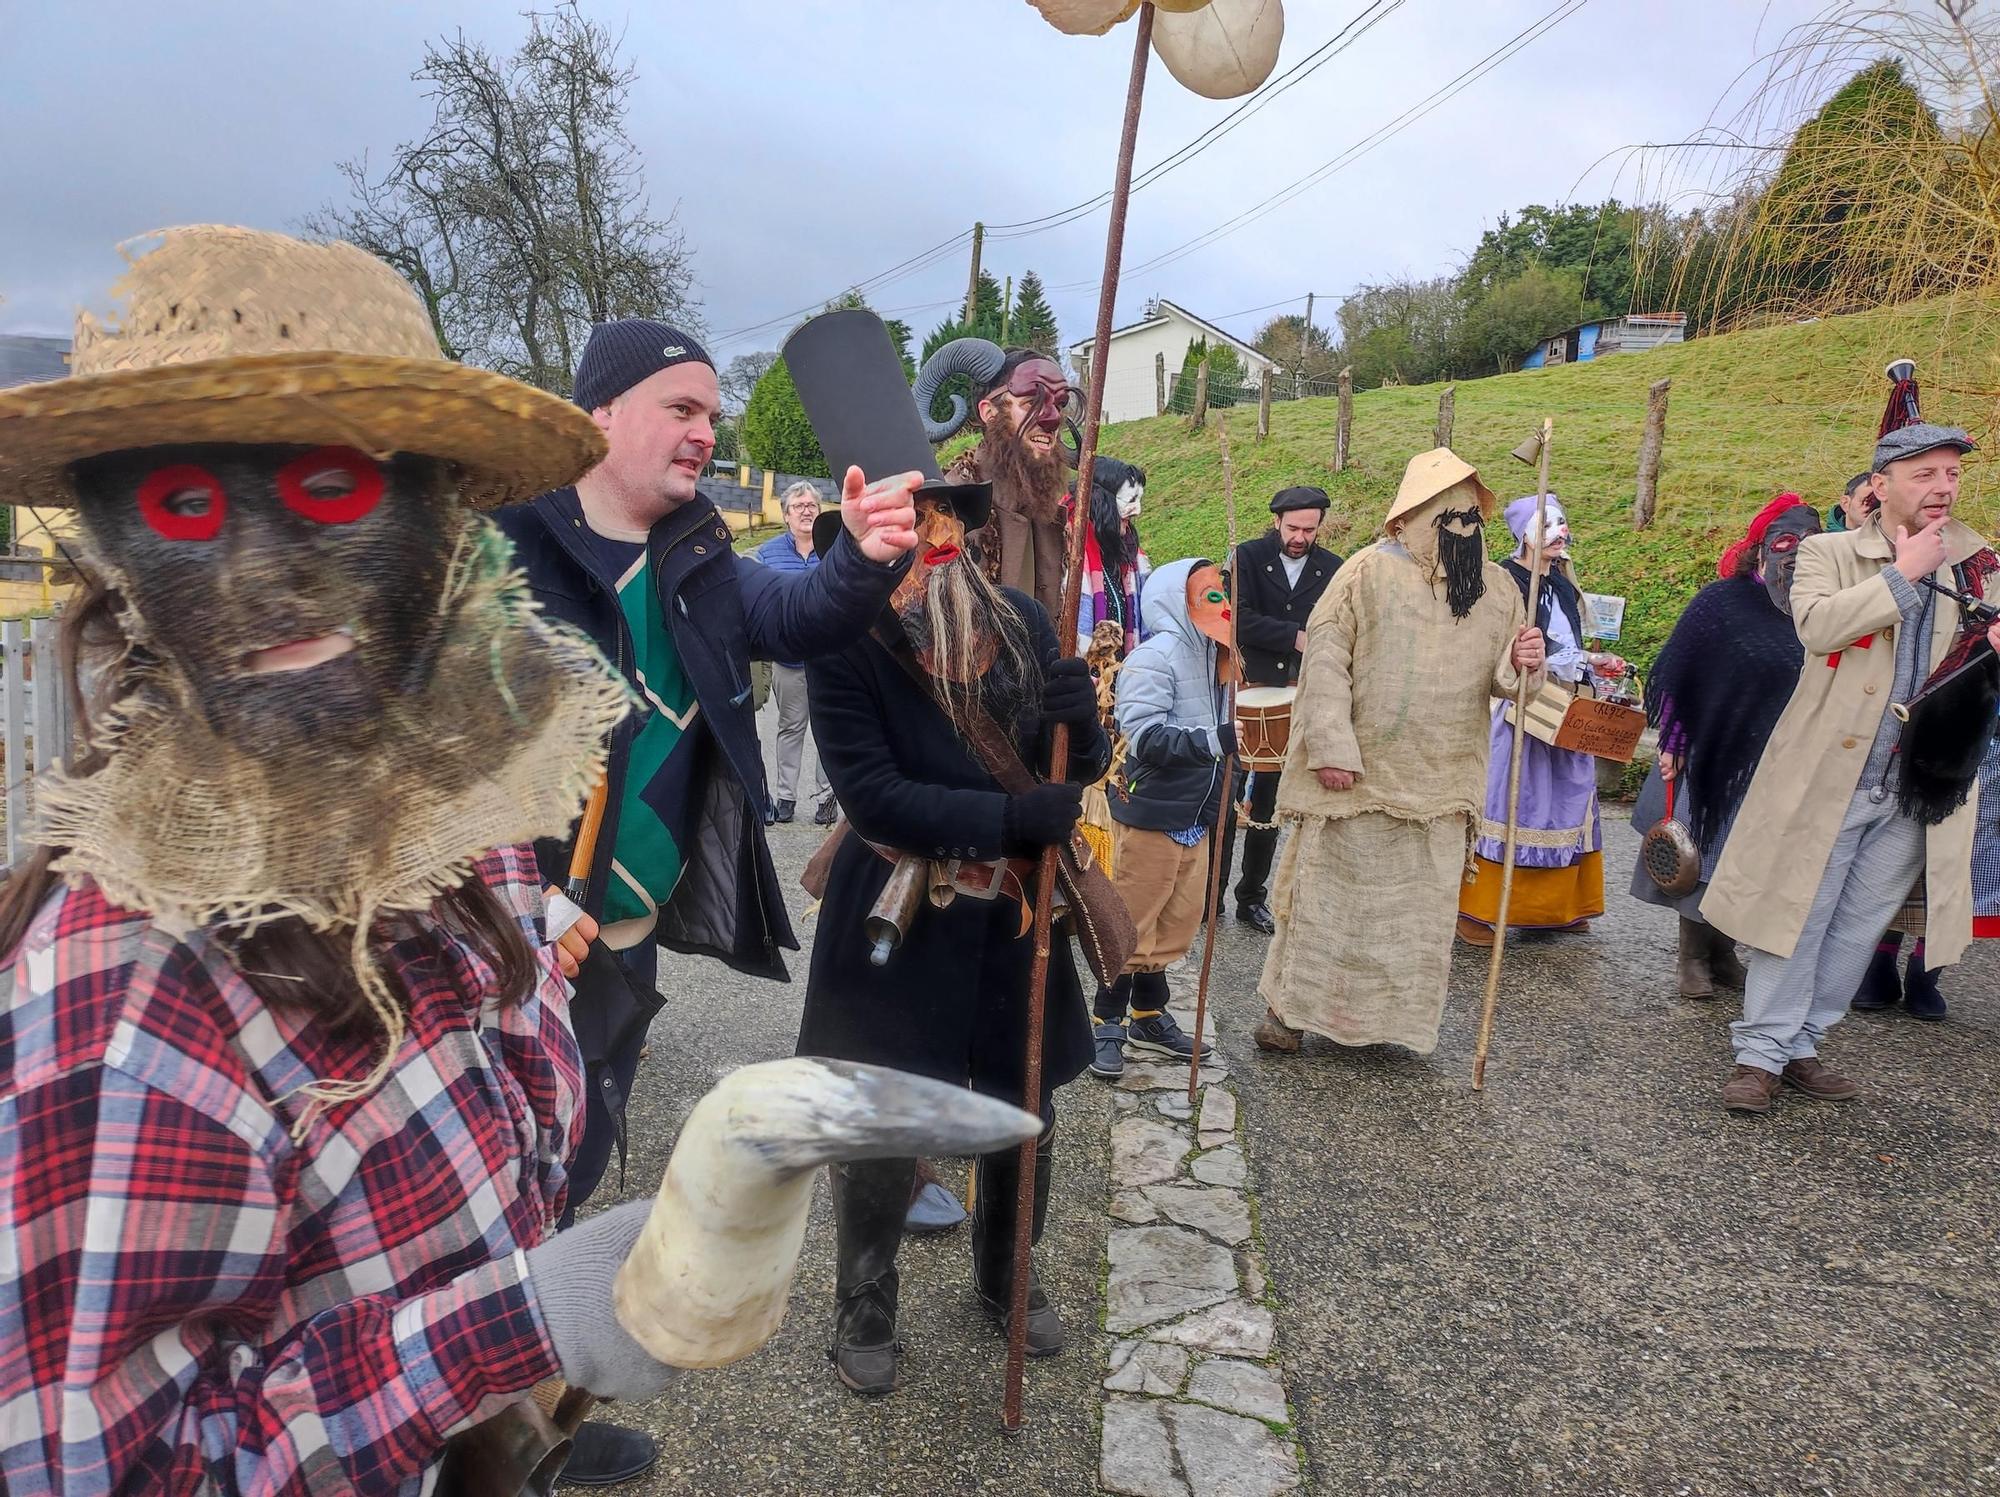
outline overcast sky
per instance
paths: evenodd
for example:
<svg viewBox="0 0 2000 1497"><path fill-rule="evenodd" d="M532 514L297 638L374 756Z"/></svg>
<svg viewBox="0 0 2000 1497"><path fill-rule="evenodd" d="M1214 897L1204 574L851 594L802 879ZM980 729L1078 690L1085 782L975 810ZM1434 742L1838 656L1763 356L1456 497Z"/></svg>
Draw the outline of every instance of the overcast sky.
<svg viewBox="0 0 2000 1497"><path fill-rule="evenodd" d="M787 327L735 331L825 299L971 225L1036 219L1109 186L1132 26L1100 39L1062 37L1021 0L753 0L730 4L585 0L586 13L620 27L639 73L629 117L656 207L673 208L693 250L701 312L716 359L777 344ZM0 0L0 332L67 332L76 305L99 297L118 269L111 245L150 227L209 220L285 229L341 191L334 163L366 152L379 161L429 118L411 74L426 39L460 27L501 53L519 41L523 4L462 0L97 0L71 6ZM1369 154L1265 217L1169 265L1127 273L1116 310L1122 324L1152 295L1168 297L1244 336L1317 291L1316 321L1340 294L1374 278L1448 270L1502 211L1528 202L1600 198L1614 187L1624 145L1678 139L1698 128L1743 69L1817 5L1809 0L1596 0ZM1550 11L1557 0L1407 0L1364 37L1132 203L1125 263L1134 268L1242 213L1375 131ZM1104 246L1101 210L1063 228L988 244L984 263L999 276L1037 269L1050 288L1065 342L1088 335ZM1141 168L1193 138L1233 107L1191 95L1154 62L1137 149ZM965 256L960 254L871 292L873 304L927 331L964 295ZM1281 70L1338 32L1365 0L1287 0Z"/></svg>

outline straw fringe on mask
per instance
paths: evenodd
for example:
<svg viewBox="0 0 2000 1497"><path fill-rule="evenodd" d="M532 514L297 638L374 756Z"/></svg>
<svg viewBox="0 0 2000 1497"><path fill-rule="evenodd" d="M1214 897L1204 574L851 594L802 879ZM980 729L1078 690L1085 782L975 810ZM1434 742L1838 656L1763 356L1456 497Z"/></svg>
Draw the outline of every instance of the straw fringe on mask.
<svg viewBox="0 0 2000 1497"><path fill-rule="evenodd" d="M312 1083L300 1091L320 1106L371 1094L388 1072L406 1026L399 1006L368 951L377 917L420 911L471 875L475 861L493 848L565 833L602 768L609 732L631 707L631 693L583 636L540 617L504 539L489 522L468 516L439 606L444 619L435 667L417 693L387 701L378 746L350 764L275 765L253 759L208 729L179 674L141 648L109 664L117 696L93 744L106 755L100 769L78 779L53 771L38 789L42 842L70 849L54 866L72 880L88 874L114 902L151 912L160 926L178 936L219 924L247 932L276 919L295 916L316 931L351 931L354 972L385 1037L382 1055L366 1078ZM132 641L145 644L142 622L128 609L124 622Z"/></svg>

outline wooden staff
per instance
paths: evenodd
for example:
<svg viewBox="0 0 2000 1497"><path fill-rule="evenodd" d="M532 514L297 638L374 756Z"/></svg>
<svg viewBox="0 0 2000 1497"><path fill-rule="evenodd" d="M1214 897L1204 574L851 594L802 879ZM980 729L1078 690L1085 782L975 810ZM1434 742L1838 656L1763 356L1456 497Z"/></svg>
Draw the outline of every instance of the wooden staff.
<svg viewBox="0 0 2000 1497"><path fill-rule="evenodd" d="M1051 622L1064 649L1073 648L1080 597L1084 538L1101 415L1136 138L1155 11L1150 1L1140 7L1110 208L1104 262L1079 454L1072 523L1069 528L1061 615ZM1031 1275L1037 1139L1021 1144L1002 1428L1011 1434L1021 1427L1029 1279ZM1025 1046L1023 1101L1040 1103L1043 1064L1042 1045L1055 883L1058 876L1058 847L1051 845L1043 850L1036 890ZM1049 782L1062 782L1068 772L1069 736L1067 724L1056 723L1051 736Z"/></svg>
<svg viewBox="0 0 2000 1497"><path fill-rule="evenodd" d="M1513 730L1510 742L1507 807L1500 888L1493 944L1475 1051L1472 1088L1482 1090L1485 1065L1494 1021L1517 849L1520 773L1526 728L1529 672L1520 672L1515 692ZM1536 522L1531 549L1530 585L1527 604L1528 627L1535 627L1545 566L1544 544L1548 503L1552 418L1545 417L1533 443L1538 449L1538 482ZM1527 444L1516 455L1524 455Z"/></svg>
<svg viewBox="0 0 2000 1497"><path fill-rule="evenodd" d="M1204 914L1206 933L1198 986L1193 1049L1190 1055L1188 1097L1191 1107L1197 1099L1202 1038L1214 951L1223 861L1221 839L1227 834L1235 754L1224 754L1221 773L1221 795L1215 839L1211 844ZM1238 592L1235 563L1237 541L1232 468L1226 431L1226 416L1218 420L1226 516L1225 566L1229 607L1229 639L1225 681L1224 721L1233 721L1237 672L1237 636L1236 615Z"/></svg>

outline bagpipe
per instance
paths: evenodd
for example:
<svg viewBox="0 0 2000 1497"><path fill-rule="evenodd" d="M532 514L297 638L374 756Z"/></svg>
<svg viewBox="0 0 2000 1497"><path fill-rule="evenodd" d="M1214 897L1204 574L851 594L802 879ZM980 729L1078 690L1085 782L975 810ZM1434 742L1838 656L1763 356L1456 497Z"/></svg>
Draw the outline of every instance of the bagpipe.
<svg viewBox="0 0 2000 1497"><path fill-rule="evenodd" d="M1987 631L2000 616L2000 607L1984 599L1977 590L1980 577L1991 573L1993 553L1983 551L1959 567L1961 587L1947 587L1926 576L1918 584L1957 604L1963 617L1959 633L1945 657L1908 701L1891 704L1890 711L1903 725L1898 750L1902 770L1898 807L1926 826L1938 825L1965 803L1994 729L1996 710L2000 710L2000 656L1995 655Z"/></svg>

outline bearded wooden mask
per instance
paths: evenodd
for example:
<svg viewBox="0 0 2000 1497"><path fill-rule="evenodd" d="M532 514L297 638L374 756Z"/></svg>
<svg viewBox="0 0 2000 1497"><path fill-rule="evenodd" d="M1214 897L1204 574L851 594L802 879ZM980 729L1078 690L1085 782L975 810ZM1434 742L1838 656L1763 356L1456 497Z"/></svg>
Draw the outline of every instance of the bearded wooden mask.
<svg viewBox="0 0 2000 1497"><path fill-rule="evenodd" d="M906 615L924 606L931 573L937 569L964 563L965 527L951 506L919 492L915 500L917 545L911 556L910 566L892 594L891 606L898 615Z"/></svg>

